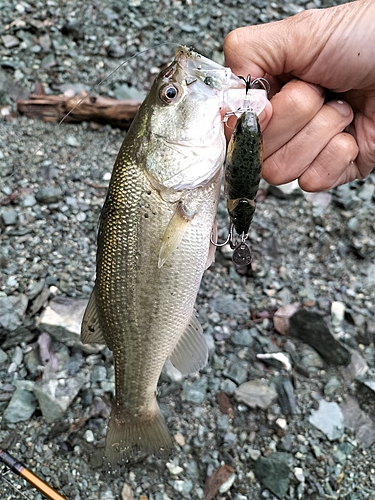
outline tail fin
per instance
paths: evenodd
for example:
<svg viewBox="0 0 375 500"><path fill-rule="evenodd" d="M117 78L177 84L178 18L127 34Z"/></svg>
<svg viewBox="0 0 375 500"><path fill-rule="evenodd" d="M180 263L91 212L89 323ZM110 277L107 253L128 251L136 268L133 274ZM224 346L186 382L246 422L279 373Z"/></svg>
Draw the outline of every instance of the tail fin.
<svg viewBox="0 0 375 500"><path fill-rule="evenodd" d="M138 454L147 455L167 456L171 452L172 446L172 440L164 419L156 402L155 412L151 415L129 416L118 418L115 414L116 408L113 409L109 422L106 440L106 445L104 459L113 470L120 466L135 460Z"/></svg>

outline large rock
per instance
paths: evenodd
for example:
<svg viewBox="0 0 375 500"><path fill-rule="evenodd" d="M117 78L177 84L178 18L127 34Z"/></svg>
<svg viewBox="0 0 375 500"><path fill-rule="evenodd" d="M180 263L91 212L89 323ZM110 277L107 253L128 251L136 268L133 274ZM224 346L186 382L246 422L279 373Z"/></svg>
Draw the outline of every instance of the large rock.
<svg viewBox="0 0 375 500"><path fill-rule="evenodd" d="M334 337L330 332L322 316L317 313L309 311L305 309L299 309L290 319L289 334L298 338L313 347L328 364L333 365L348 365L351 359L351 355L348 349L338 341Z"/></svg>
<svg viewBox="0 0 375 500"><path fill-rule="evenodd" d="M344 416L338 404L334 402L328 402L324 400L320 400L319 409L312 412L312 414L309 418L309 422L326 435L329 440L332 441L341 438L344 432Z"/></svg>
<svg viewBox="0 0 375 500"><path fill-rule="evenodd" d="M22 421L28 421L31 417L36 409L37 405L35 396L30 392L21 388L17 388L14 393L10 401L8 406L4 412L3 417L4 421L11 423L14 423Z"/></svg>
<svg viewBox="0 0 375 500"><path fill-rule="evenodd" d="M254 467L254 472L257 478L265 488L267 488L280 499L284 498L288 488L289 482L289 473L291 472L293 463L293 457L291 454L280 452L276 452L264 457L260 457Z"/></svg>
<svg viewBox="0 0 375 500"><path fill-rule="evenodd" d="M79 299L64 297L60 296L50 301L48 306L43 312L38 320L38 324L41 329L49 333L53 339L70 347L76 347L88 353L96 353L103 349L105 345L95 344L83 344L80 339L80 333L82 320L88 301L87 299Z"/></svg>
<svg viewBox="0 0 375 500"><path fill-rule="evenodd" d="M82 387L89 379L89 373L81 372L75 377L64 378L57 375L56 378L51 378L47 380L34 383L33 391L38 400L43 416L47 422L53 422L61 419L72 402Z"/></svg>

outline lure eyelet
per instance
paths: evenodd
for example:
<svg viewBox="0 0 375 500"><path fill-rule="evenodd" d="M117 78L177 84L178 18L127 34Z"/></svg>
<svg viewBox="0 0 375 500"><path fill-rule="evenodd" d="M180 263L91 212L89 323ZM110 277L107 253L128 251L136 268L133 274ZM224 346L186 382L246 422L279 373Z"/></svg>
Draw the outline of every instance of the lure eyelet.
<svg viewBox="0 0 375 500"><path fill-rule="evenodd" d="M159 97L162 102L166 104L169 104L177 102L180 98L182 93L182 89L181 88L178 84L174 83L167 83L160 88L159 93Z"/></svg>

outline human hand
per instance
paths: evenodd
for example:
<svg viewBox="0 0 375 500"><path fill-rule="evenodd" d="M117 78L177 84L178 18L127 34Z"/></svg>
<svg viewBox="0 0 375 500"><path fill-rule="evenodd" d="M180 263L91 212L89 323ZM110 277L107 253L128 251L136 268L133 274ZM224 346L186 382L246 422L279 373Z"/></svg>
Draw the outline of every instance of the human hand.
<svg viewBox="0 0 375 500"><path fill-rule="evenodd" d="M264 77L271 83L272 118L268 112L263 133L264 143L264 161L262 175L270 184L282 184L298 178L301 188L307 191L322 191L358 178L365 178L375 166L375 29L375 2L371 0L358 0L354 2L327 9L305 11L287 19L269 24L239 28L229 33L224 42L226 64L235 74L245 76L250 73L253 78Z"/></svg>

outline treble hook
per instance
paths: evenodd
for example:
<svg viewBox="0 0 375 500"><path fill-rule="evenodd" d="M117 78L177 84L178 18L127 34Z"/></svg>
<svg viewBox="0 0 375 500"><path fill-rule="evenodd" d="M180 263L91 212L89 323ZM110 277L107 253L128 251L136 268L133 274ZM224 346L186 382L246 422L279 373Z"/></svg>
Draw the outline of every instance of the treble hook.
<svg viewBox="0 0 375 500"><path fill-rule="evenodd" d="M251 80L251 76L249 73L246 78L242 76L238 76L238 78L242 79L245 83L245 87L246 93L247 94L249 90L256 88L258 88L255 86L259 85L267 92L267 96L269 94L271 87L270 89L270 84L267 79L266 79L262 77L256 78L252 81Z"/></svg>
<svg viewBox="0 0 375 500"><path fill-rule="evenodd" d="M246 241L248 238L248 233L242 233L239 241L236 242L233 234L234 226L233 222L231 222L226 240L221 243L214 242L211 234L210 238L210 242L216 247L222 247L229 243L232 250L233 248L233 253L232 260L236 265L241 266L249 265L252 261L250 247Z"/></svg>

